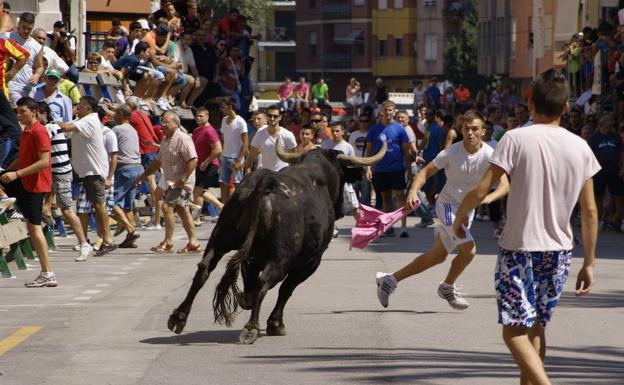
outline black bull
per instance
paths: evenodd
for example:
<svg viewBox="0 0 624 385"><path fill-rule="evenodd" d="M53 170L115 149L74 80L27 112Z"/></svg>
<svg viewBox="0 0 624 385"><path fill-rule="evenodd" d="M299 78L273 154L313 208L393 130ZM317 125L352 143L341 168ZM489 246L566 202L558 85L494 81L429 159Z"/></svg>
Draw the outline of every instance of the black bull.
<svg viewBox="0 0 624 385"><path fill-rule="evenodd" d="M225 273L217 287L213 302L215 321L230 326L238 307L252 311L250 319L242 330L239 338L242 343L252 344L258 337L260 308L267 291L282 281L277 302L267 321L266 334L272 336L286 334L283 318L284 307L296 287L315 272L331 239L335 220L342 216L343 187L345 182L352 182L359 178L361 169L353 166L371 165L382 158L386 150L385 143L377 154L368 158L358 158L347 156L338 151L315 149L304 155L284 153L279 144L276 149L278 156L293 165L278 172L261 169L246 177L224 207L213 231L186 298L171 314L168 321L168 328L178 334L183 331L195 297L223 256L233 250L239 250L228 263ZM242 274L244 289L241 293L237 286L239 270Z"/></svg>

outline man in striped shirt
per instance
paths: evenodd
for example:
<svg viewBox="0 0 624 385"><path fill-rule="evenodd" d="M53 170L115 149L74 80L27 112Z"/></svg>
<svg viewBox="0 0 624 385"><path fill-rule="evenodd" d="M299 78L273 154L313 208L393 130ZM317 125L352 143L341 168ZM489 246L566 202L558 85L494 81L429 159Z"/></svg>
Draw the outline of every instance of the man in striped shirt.
<svg viewBox="0 0 624 385"><path fill-rule="evenodd" d="M68 140L60 127L51 120L52 115L50 110L50 106L45 102L39 102L37 118L47 129L51 139L52 190L49 200L46 200L46 205L51 205L51 198L55 193L56 197L56 203L64 218L70 225L77 237L80 245L79 254L75 261L85 261L93 253L93 248L87 241L81 224L78 217L72 208L73 204L72 197L72 167L69 154Z"/></svg>

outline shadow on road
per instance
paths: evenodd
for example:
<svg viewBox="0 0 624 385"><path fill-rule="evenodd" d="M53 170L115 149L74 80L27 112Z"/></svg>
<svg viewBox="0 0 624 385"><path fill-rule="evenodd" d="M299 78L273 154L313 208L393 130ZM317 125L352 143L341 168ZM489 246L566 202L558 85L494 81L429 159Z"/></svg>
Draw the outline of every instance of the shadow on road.
<svg viewBox="0 0 624 385"><path fill-rule="evenodd" d="M168 336L166 337L158 337L146 339L139 341L142 343L157 345L192 345L213 344L217 343L222 344L239 344L239 338L240 330L213 330L211 331L201 331Z"/></svg>
<svg viewBox="0 0 624 385"><path fill-rule="evenodd" d="M462 351L442 349L416 349L350 348L308 348L309 354L301 355L278 355L244 356L240 358L256 363L281 365L288 364L308 364L298 371L307 372L330 372L357 383L412 383L420 381L460 378L517 378L519 374L515 364L509 354L494 352ZM621 384L624 377L624 367L623 350L610 347L580 347L576 349L560 349L550 347L550 355L547 359L547 370L552 378L559 383L573 384L565 380L579 381L574 383L610 385ZM569 353L579 354L584 358L574 358L560 354Z"/></svg>
<svg viewBox="0 0 624 385"><path fill-rule="evenodd" d="M560 306L586 308L619 308L624 307L624 290L620 290L616 291L612 291L604 293L591 293L590 295L582 297L577 297L572 293L564 293L561 298L559 304Z"/></svg>

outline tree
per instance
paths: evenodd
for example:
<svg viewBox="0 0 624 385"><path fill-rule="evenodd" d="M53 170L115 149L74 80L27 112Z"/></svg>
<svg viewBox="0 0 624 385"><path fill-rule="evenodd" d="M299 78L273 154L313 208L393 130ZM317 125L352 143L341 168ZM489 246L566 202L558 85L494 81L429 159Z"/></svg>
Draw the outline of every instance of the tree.
<svg viewBox="0 0 624 385"><path fill-rule="evenodd" d="M462 83L469 88L473 90L483 88L483 84L487 83L487 78L478 74L477 65L477 53L478 39L477 22L478 18L477 7L477 0L466 0L464 19L462 23L462 32L460 36L452 37L448 40L445 52L445 73L447 77L452 83L457 84Z"/></svg>
<svg viewBox="0 0 624 385"><path fill-rule="evenodd" d="M267 12L270 6L271 0L199 0L198 2L200 6L206 6L211 8L214 12L216 20L228 14L229 8L236 8L247 18L248 24L252 27L254 31L259 31L264 32L264 28L266 24Z"/></svg>

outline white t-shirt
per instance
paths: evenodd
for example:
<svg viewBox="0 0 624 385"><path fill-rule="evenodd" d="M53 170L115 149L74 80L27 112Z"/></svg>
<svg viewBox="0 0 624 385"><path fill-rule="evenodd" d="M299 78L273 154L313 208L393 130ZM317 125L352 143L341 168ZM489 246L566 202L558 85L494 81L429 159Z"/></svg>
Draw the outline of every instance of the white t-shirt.
<svg viewBox="0 0 624 385"><path fill-rule="evenodd" d="M494 150L489 146L483 143L481 148L475 154L469 154L465 148L463 142L457 142L439 153L433 161L434 166L439 169L444 169L446 174L447 180L440 194L441 201L460 205L466 194L478 184L489 167L489 160Z"/></svg>
<svg viewBox="0 0 624 385"><path fill-rule="evenodd" d="M183 72L189 73L189 66L196 67L196 64L193 53L190 47L188 45L185 49L180 41L176 43L176 48L174 52L174 59L178 62L183 64L184 66Z"/></svg>
<svg viewBox="0 0 624 385"><path fill-rule="evenodd" d="M103 131L102 129L104 147L107 153L107 157L106 166L107 173L110 166L109 163L109 158L111 154L118 152L118 140L116 135L112 129L106 126L103 126Z"/></svg>
<svg viewBox="0 0 624 385"><path fill-rule="evenodd" d="M337 143L334 144L333 149L335 150L342 151L344 155L355 156L355 151L352 145L347 142L343 140L341 142Z"/></svg>
<svg viewBox="0 0 624 385"><path fill-rule="evenodd" d="M411 126L407 125L409 126L404 126L404 128L408 137L408 143L416 143L416 136Z"/></svg>
<svg viewBox="0 0 624 385"><path fill-rule="evenodd" d="M28 51L30 54L29 58L21 69L9 83L9 88L16 90L26 97L33 86L28 83L33 74L33 68L35 59L39 52L41 51L42 47L35 39L30 36L26 39L22 38L16 30L10 33L9 37L15 41Z"/></svg>
<svg viewBox="0 0 624 385"><path fill-rule="evenodd" d="M43 54L48 62L48 68L52 67L57 69L63 75L69 68L65 61L59 57L57 53L48 46L43 46L44 53Z"/></svg>
<svg viewBox="0 0 624 385"><path fill-rule="evenodd" d="M72 134L71 139L72 166L80 178L91 175L99 175L105 178L108 174L108 155L104 146L103 131L103 126L99 118L97 113L92 113L82 118L74 121L76 128Z"/></svg>
<svg viewBox="0 0 624 385"><path fill-rule="evenodd" d="M283 127L280 127L279 130L275 136L270 135L267 127L263 127L255 134L251 143L252 147L259 149L262 156L258 163L258 168L263 168L278 171L283 168L288 166L288 163L284 162L277 157L275 147L276 149L276 139L279 139L286 151L290 151L297 146L296 140L294 134Z"/></svg>
<svg viewBox="0 0 624 385"><path fill-rule="evenodd" d="M416 88L414 88L414 106L417 107L423 103L424 105L426 88L422 87L423 88L419 90ZM413 112L416 113L416 111Z"/></svg>
<svg viewBox="0 0 624 385"><path fill-rule="evenodd" d="M570 223L570 217L584 183L600 170L600 166L588 144L581 138L561 127L540 124L508 131L501 139L489 162L502 168L510 177L510 191L507 202L506 224L499 244L503 249L523 251L546 251L569 250L573 249L573 235Z"/></svg>
<svg viewBox="0 0 624 385"><path fill-rule="evenodd" d="M363 157L365 152L367 132L362 132L358 130L351 133L349 137L349 143L355 150L358 157Z"/></svg>
<svg viewBox="0 0 624 385"><path fill-rule="evenodd" d="M223 157L236 158L239 156L240 150L243 143L241 136L243 133L247 133L247 125L243 118L237 115L233 121L229 125L227 116L223 118L220 131L223 136L223 148L222 155Z"/></svg>

